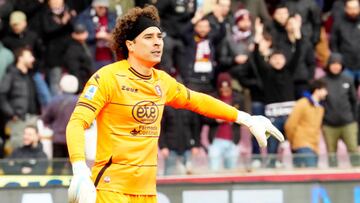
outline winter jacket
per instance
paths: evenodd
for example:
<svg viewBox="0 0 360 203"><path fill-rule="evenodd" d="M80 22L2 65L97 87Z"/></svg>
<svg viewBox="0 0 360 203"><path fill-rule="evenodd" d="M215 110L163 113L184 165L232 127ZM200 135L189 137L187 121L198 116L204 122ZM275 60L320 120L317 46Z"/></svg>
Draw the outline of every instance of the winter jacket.
<svg viewBox="0 0 360 203"><path fill-rule="evenodd" d="M161 127L161 131L159 141L159 145L160 149L164 148L168 148L175 151L180 154L194 147L200 147L200 132L201 128L200 124L200 120L196 114L187 110L179 109L175 109L171 107L166 106L164 111L163 116Z"/></svg>
<svg viewBox="0 0 360 203"><path fill-rule="evenodd" d="M213 82L215 75L215 68L217 67L215 54L216 52L216 45L222 40L225 33L225 28L223 23L221 27L221 32L217 33L212 33L210 32L207 38L209 40L210 52L210 60L212 64L212 71L207 73L195 73L194 68L196 57L197 45L195 39L196 35L193 28L194 24L188 23L186 28L183 32L182 39L185 47L181 54L179 64L180 70L180 74L183 79L185 84L190 83L195 83L210 84Z"/></svg>
<svg viewBox="0 0 360 203"><path fill-rule="evenodd" d="M335 75L329 73L323 78L327 85L328 94L325 103L325 109L324 124L332 126L340 126L348 124L356 120L356 113L357 99L356 92L353 80L343 74Z"/></svg>
<svg viewBox="0 0 360 203"><path fill-rule="evenodd" d="M79 90L81 91L85 85L87 81L91 76L93 74L92 63L92 57L89 49L85 49L87 48L83 47L88 45L83 45L75 40L71 40L68 47L67 48L64 57L64 64L67 69L68 69L69 73L77 77L79 81Z"/></svg>
<svg viewBox="0 0 360 203"><path fill-rule="evenodd" d="M97 23L95 19L97 19L95 10L91 7L89 7L81 13L79 14L75 20L75 24L84 24L89 34L87 39L87 43L91 52L93 56L95 56L96 44L96 30L98 27ZM114 29L116 22L116 14L113 12L108 10L107 15L108 22L107 29L109 32Z"/></svg>
<svg viewBox="0 0 360 203"><path fill-rule="evenodd" d="M336 21L332 28L330 42L332 52L338 52L342 54L344 59L344 67L352 70L356 70L356 71L360 70L360 45L359 47L360 41L360 16L355 20L350 20L345 14Z"/></svg>
<svg viewBox="0 0 360 203"><path fill-rule="evenodd" d="M212 119L206 119L206 124L208 124L210 128L209 133L209 143L213 143L212 142L216 136L216 135L218 128L220 125L216 120ZM238 109L243 109L244 105L244 98L240 94L233 90L232 97L232 101L231 106L233 106ZM240 125L236 124L237 123L232 123L232 136L233 134L232 141L235 143L233 144L238 144L240 140ZM217 94L213 96L219 99L219 96Z"/></svg>
<svg viewBox="0 0 360 203"><path fill-rule="evenodd" d="M277 70L271 67L269 63L265 62L264 58L259 51L258 44L255 44L254 57L255 64L258 71L263 84L264 92L264 100L266 104L281 102L290 101L295 101L294 86L294 80L293 80L297 65L300 57L299 56L301 52L302 40L297 40L296 42L294 55L289 62L288 60L282 70Z"/></svg>
<svg viewBox="0 0 360 203"><path fill-rule="evenodd" d="M289 0L285 2L285 3L289 10L291 15L298 14L301 16L302 20L302 24L301 29L304 40L310 41L313 45L316 45L320 39L321 17L321 11L319 7L314 0Z"/></svg>
<svg viewBox="0 0 360 203"><path fill-rule="evenodd" d="M157 0L155 4L158 10L161 21L161 26L167 34L175 38L180 38L183 34L184 26L189 23L192 18L195 14L197 1L195 0Z"/></svg>
<svg viewBox="0 0 360 203"><path fill-rule="evenodd" d="M3 168L5 173L8 174L12 174L17 175L22 174L22 168L25 167L29 167L32 171L28 175L32 174L42 175L46 174L46 171L48 166L48 162L47 157L43 150L43 146L40 142L36 147L29 146L25 146L15 149L15 151L8 157L7 161L4 165Z"/></svg>
<svg viewBox="0 0 360 203"><path fill-rule="evenodd" d="M313 101L310 97L303 97L297 101L295 105L284 126L285 132L293 150L305 147L309 147L316 152L318 152L319 148L318 146L320 141L322 120L324 113L324 107L319 105L315 105Z"/></svg>
<svg viewBox="0 0 360 203"><path fill-rule="evenodd" d="M0 83L0 109L3 115L8 118L12 118L14 115L24 120L27 113L32 114L39 114L39 102L37 98L37 94L35 84L30 73L24 74L18 69L14 66L10 66L7 71Z"/></svg>
<svg viewBox="0 0 360 203"><path fill-rule="evenodd" d="M66 144L66 127L68 122L77 102L78 98L76 95L64 93L53 98L46 108L41 117L45 124L50 126L50 127L53 131L53 143L60 144Z"/></svg>

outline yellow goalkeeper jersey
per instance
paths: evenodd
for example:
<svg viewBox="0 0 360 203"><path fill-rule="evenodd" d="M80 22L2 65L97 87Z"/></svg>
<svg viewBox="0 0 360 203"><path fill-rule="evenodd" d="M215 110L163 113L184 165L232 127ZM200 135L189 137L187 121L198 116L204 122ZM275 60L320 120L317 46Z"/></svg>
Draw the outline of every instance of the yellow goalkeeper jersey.
<svg viewBox="0 0 360 203"><path fill-rule="evenodd" d="M141 75L130 66L126 59L106 66L97 71L87 83L68 124L66 135L71 162L84 160L84 130L89 127L95 118L97 122L97 149L95 163L92 169L92 178L98 190L106 190L130 194L149 195L156 195L156 190L158 140L160 132L160 126L164 105L169 105L176 108L185 108L209 117L231 121L235 121L237 116L237 109L207 95L189 90L163 71L152 69L152 74L148 76Z"/></svg>

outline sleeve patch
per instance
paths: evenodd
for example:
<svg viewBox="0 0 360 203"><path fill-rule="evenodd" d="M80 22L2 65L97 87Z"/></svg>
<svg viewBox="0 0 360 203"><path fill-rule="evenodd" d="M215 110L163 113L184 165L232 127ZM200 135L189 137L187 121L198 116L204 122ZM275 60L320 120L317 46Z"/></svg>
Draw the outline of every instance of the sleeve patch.
<svg viewBox="0 0 360 203"><path fill-rule="evenodd" d="M90 85L87 89L84 95L84 97L88 99L88 100L92 100L94 97L98 88L98 87L94 85Z"/></svg>

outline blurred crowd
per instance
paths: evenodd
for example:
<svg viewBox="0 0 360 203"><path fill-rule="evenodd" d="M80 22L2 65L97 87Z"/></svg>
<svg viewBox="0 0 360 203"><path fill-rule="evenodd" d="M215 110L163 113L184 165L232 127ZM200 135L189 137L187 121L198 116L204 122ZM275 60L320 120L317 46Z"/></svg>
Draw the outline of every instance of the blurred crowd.
<svg viewBox="0 0 360 203"><path fill-rule="evenodd" d="M164 49L161 63L156 67L165 71L186 85L190 89L212 95L240 110L270 118L274 125L283 132L294 156L293 167L318 167L320 139L324 139L329 157L329 166L334 167L338 165L337 155L338 141L342 140L346 146L352 167L360 166L358 125L360 118L358 114L358 89L360 82L360 0L134 0L0 0L0 158L10 159L3 169L6 173L14 172L26 174L44 173L47 164L38 165L35 159L68 158L64 129L75 106L78 95L91 75L101 67L115 61L116 57L111 50L111 32L115 25L117 17L122 15L131 7L150 4L156 6L159 12L164 40ZM204 152L208 158L208 166L213 172L225 169L236 169L241 155L239 142L246 131L240 130L240 126L220 120L209 119L185 110L176 110L166 106L159 141L160 154L165 160L165 174L178 173L177 166L180 162L188 173L192 158ZM266 151L260 149L255 139L251 141L253 155L252 166L272 168L281 165L282 160L278 156L282 144L270 136ZM44 129L50 129L51 153L43 153ZM65 166L61 163L52 165L53 173L60 173ZM206 128L206 141L201 137ZM25 160L16 162L15 158Z"/></svg>

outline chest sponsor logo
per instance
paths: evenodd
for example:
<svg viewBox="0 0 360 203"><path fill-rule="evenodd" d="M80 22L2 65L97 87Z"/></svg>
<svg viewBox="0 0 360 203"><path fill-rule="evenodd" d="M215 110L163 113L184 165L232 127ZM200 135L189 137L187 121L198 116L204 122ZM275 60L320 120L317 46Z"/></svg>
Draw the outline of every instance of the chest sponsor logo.
<svg viewBox="0 0 360 203"><path fill-rule="evenodd" d="M131 131L130 132L131 135L135 136L139 135L144 136L158 136L159 134L159 130L157 126L153 125L141 125L137 128L135 128Z"/></svg>
<svg viewBox="0 0 360 203"><path fill-rule="evenodd" d="M159 111L158 107L154 102L150 101L140 101L142 102L138 102L133 108L132 111L132 115L135 120L143 124L151 124L155 122L158 119L159 115Z"/></svg>

